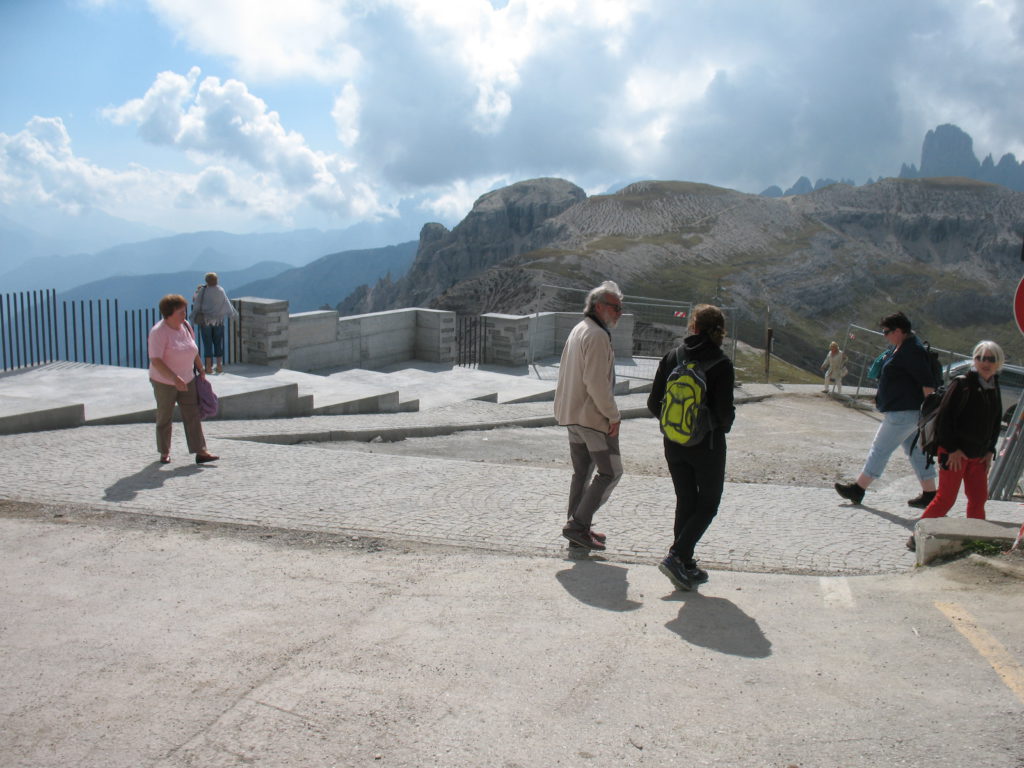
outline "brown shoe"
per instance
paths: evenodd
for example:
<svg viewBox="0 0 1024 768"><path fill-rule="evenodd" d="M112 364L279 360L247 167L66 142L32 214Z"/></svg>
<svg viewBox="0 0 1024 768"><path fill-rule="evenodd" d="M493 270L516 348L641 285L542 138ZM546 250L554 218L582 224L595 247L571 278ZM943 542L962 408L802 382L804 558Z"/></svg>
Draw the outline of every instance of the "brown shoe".
<svg viewBox="0 0 1024 768"><path fill-rule="evenodd" d="M195 463L200 464L216 461L221 457L215 455L208 452L203 453L196 453Z"/></svg>
<svg viewBox="0 0 1024 768"><path fill-rule="evenodd" d="M589 531L569 528L565 528L562 532L563 537L567 539L572 543L588 549L602 551L606 549L605 543L600 541Z"/></svg>

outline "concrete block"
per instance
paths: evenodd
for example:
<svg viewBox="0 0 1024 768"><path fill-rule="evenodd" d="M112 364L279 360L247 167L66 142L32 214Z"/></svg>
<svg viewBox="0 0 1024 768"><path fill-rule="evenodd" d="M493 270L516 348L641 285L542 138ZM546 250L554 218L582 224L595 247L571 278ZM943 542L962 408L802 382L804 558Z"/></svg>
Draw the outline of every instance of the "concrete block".
<svg viewBox="0 0 1024 768"><path fill-rule="evenodd" d="M0 434L6 435L19 433L78 427L85 423L84 404L38 400L30 397L3 395L0 399Z"/></svg>
<svg viewBox="0 0 1024 768"><path fill-rule="evenodd" d="M917 565L925 565L939 557L953 555L963 550L965 542L971 540L988 542L1012 544L1020 528L1019 523L961 518L929 518L917 522L914 532Z"/></svg>

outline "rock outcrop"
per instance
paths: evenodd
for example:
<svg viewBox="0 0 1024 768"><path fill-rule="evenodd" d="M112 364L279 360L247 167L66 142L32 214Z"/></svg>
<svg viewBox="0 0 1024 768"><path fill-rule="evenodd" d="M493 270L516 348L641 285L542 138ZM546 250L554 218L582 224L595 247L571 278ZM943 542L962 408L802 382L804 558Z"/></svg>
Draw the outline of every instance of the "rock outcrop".
<svg viewBox="0 0 1024 768"><path fill-rule="evenodd" d="M545 178L520 182L486 194L479 198L466 218L450 231L441 224L429 223L423 227L416 257L408 273L396 282L381 281L371 289L365 289L351 296L339 305L339 311L348 314L376 311L401 306L432 306L443 293L459 283L542 245L544 224L587 198L582 188L562 179Z"/></svg>

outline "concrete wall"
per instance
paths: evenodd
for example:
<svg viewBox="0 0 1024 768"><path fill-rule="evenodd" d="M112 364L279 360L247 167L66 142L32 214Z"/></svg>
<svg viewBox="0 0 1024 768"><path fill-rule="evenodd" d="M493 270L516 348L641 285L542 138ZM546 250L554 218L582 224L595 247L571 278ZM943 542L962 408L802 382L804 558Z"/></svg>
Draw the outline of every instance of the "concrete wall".
<svg viewBox="0 0 1024 768"><path fill-rule="evenodd" d="M456 326L456 315L452 312L424 309L417 309L416 314L416 327L415 358L423 361L442 363L451 363L455 361L457 353Z"/></svg>
<svg viewBox="0 0 1024 768"><path fill-rule="evenodd" d="M287 302L246 297L234 301L240 313L241 362L308 371L354 367L374 369L413 359L435 362L453 362L456 354L455 313L414 308L340 318L335 310L322 310L288 315Z"/></svg>
<svg viewBox="0 0 1024 768"><path fill-rule="evenodd" d="M582 313L551 312L523 317L502 315L498 316L486 315L485 317L495 317L506 318L501 327L502 338L497 342L502 353L514 339L521 343L521 337L510 332L507 326L511 319L517 318L521 321L530 321L527 336L528 356L530 361L559 356L571 331L582 319ZM612 332L612 341L616 357L632 357L632 339L635 319L633 315L628 314L622 316L616 327Z"/></svg>
<svg viewBox="0 0 1024 768"><path fill-rule="evenodd" d="M420 360L439 363L454 363L457 354L456 317L453 312L415 308L344 317L333 310L322 310L289 315L287 301L245 297L233 301L239 311L240 352L242 362L307 371L352 368L376 369L409 360ZM582 319L580 313L544 313L520 316L491 313L483 315L485 330L484 363L512 367L527 365L530 361L559 356L571 329ZM624 315L611 335L617 357L630 357L632 350L633 315Z"/></svg>
<svg viewBox="0 0 1024 768"><path fill-rule="evenodd" d="M289 351L289 318L287 301L248 297L232 300L240 315L238 322L239 328L241 361L271 367L287 367Z"/></svg>

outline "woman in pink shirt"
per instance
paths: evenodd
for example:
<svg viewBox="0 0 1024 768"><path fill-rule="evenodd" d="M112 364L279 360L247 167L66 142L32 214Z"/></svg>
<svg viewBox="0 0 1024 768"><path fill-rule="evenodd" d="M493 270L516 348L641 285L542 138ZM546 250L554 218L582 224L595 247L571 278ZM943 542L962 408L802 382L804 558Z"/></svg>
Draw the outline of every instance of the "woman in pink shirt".
<svg viewBox="0 0 1024 768"><path fill-rule="evenodd" d="M194 382L194 370L201 376L205 376L197 345L190 327L185 323L187 303L182 295L172 294L161 298L159 309L163 319L154 325L148 335L149 375L157 403L156 424L157 445L161 463L169 463L174 405L178 404L185 430L189 453L195 453L197 465L219 459L207 450L198 408L198 398Z"/></svg>

